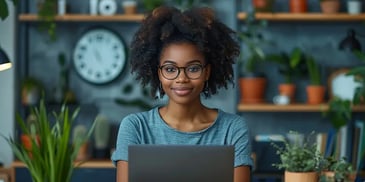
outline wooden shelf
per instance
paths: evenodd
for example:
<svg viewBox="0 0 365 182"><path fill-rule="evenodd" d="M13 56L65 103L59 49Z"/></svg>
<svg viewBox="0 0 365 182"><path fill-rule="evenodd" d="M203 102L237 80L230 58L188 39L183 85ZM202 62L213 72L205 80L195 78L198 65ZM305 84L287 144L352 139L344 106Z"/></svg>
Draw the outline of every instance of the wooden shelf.
<svg viewBox="0 0 365 182"><path fill-rule="evenodd" d="M55 17L55 21L60 22L139 22L143 20L144 16L144 14L126 15L122 15L104 16L98 15L78 14L65 14L67 15L57 16ZM33 14L20 14L18 18L20 22L21 21L26 22L30 22L41 21L38 16L39 15Z"/></svg>
<svg viewBox="0 0 365 182"><path fill-rule="evenodd" d="M83 163L78 167L82 168L115 168L111 160L90 160ZM19 161L15 161L12 163L12 167L16 168L17 167L26 167L26 166L23 162ZM78 163L76 162L75 164L77 165Z"/></svg>
<svg viewBox="0 0 365 182"><path fill-rule="evenodd" d="M241 112L243 111L250 112L320 112L328 110L329 105L325 104L316 105L300 104L281 105L269 104L239 104L237 109ZM353 108L353 112L365 112L365 105L360 105L362 106L354 106Z"/></svg>
<svg viewBox="0 0 365 182"><path fill-rule="evenodd" d="M365 13L360 14L356 15L353 15L346 13L330 14L316 13L256 13L255 15L256 19L262 20L277 21L365 21ZM247 16L247 13L243 12L239 12L236 17L240 20L244 20Z"/></svg>

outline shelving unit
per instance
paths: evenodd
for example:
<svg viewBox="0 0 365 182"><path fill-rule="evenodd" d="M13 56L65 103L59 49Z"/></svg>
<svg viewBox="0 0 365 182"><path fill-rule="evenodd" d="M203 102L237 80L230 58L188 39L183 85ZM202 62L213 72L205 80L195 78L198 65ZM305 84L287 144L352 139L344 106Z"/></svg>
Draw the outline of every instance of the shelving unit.
<svg viewBox="0 0 365 182"><path fill-rule="evenodd" d="M255 18L259 20L281 21L365 21L365 13L356 15L353 15L346 13L330 14L316 13L255 13ZM236 15L239 20L243 20L247 17L247 13L244 12L240 12Z"/></svg>
<svg viewBox="0 0 365 182"><path fill-rule="evenodd" d="M262 104L239 104L237 108L239 112L244 112L242 111L249 112L320 112L328 110L329 107L328 104L313 105L303 104L297 104L281 105L269 104L266 103ZM361 105L357 106L353 106L353 112L365 112L365 105Z"/></svg>
<svg viewBox="0 0 365 182"><path fill-rule="evenodd" d="M98 15L78 14L65 14L67 15L57 16L55 17L55 21L62 22L116 22L120 21L129 22L139 22L143 20L144 16L143 14L127 15L123 15L103 16ZM28 22L41 21L37 14L20 14L18 17L19 21L26 22Z"/></svg>

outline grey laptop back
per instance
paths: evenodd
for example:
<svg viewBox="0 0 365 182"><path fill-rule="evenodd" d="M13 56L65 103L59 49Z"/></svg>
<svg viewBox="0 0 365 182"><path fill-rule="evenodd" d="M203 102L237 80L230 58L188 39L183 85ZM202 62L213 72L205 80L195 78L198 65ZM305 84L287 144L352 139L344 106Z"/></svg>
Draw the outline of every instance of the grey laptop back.
<svg viewBox="0 0 365 182"><path fill-rule="evenodd" d="M233 182L234 158L234 147L232 146L191 145L131 145L128 150L129 154L128 158L129 174L129 182Z"/></svg>

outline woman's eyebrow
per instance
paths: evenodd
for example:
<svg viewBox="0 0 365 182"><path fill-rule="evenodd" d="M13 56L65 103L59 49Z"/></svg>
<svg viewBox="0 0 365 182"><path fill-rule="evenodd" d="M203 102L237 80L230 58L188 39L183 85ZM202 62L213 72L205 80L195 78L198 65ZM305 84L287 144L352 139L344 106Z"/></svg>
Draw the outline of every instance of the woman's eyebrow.
<svg viewBox="0 0 365 182"><path fill-rule="evenodd" d="M203 64L205 63L201 63L204 61L198 60L194 60L187 62L186 66L187 65L195 63ZM178 64L174 61L169 60L165 60L161 63L164 64L176 64L174 65Z"/></svg>

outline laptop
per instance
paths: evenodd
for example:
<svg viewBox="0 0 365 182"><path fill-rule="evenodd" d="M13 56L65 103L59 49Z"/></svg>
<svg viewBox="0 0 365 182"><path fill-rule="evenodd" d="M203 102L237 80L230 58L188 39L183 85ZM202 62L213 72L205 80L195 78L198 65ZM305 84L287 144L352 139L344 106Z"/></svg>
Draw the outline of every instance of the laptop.
<svg viewBox="0 0 365 182"><path fill-rule="evenodd" d="M130 145L128 149L129 182L233 182L234 160L234 146L202 145Z"/></svg>

